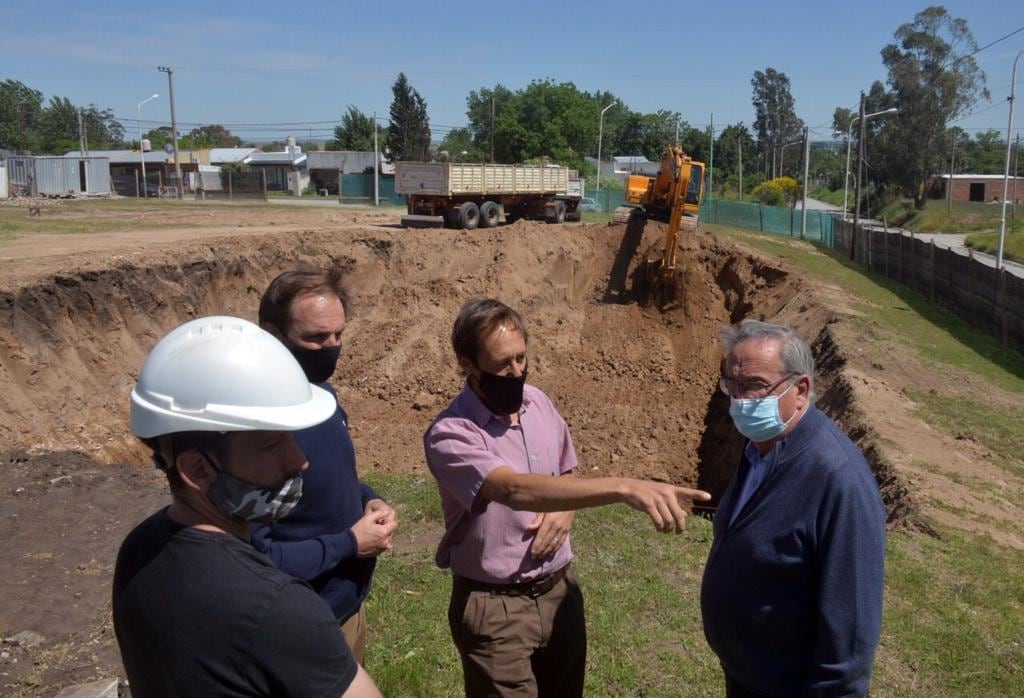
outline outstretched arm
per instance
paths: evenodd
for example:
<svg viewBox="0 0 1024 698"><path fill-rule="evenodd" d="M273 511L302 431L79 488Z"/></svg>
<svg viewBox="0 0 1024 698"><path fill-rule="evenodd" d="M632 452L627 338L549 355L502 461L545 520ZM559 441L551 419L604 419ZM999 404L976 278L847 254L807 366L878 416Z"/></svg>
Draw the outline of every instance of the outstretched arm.
<svg viewBox="0 0 1024 698"><path fill-rule="evenodd" d="M551 477L543 475L518 473L508 466L500 466L487 475L477 497L502 504L516 510L543 512L553 512L593 507L616 503L624 503L648 514L657 530L664 532L681 532L685 526L685 520L693 501L707 501L712 497L709 493L657 482L623 478L595 478Z"/></svg>

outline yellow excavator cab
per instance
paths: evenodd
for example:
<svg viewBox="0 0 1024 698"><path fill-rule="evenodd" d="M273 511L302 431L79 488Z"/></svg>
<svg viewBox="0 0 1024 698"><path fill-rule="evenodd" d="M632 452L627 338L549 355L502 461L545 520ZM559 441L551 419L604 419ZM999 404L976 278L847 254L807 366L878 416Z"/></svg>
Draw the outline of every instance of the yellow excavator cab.
<svg viewBox="0 0 1024 698"><path fill-rule="evenodd" d="M680 230L696 233L704 186L704 163L692 160L679 145L670 145L665 148L658 172L655 176L639 175L629 175L626 180L624 196L626 203L632 205L619 208L613 217L613 223L629 222L637 215L667 223L668 227L661 259L650 261L646 275L653 287L660 288L663 300L669 298L675 274L677 241Z"/></svg>

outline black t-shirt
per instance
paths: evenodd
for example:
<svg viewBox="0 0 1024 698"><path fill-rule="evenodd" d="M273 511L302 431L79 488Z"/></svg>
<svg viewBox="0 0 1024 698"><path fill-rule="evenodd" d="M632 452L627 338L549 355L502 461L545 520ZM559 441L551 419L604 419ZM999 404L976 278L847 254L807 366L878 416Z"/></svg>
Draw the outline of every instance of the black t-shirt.
<svg viewBox="0 0 1024 698"><path fill-rule="evenodd" d="M267 557L233 535L200 531L173 523L164 510L146 519L128 535L121 547L116 564L113 591L113 623L133 696L339 696L347 689L358 670L331 609L306 584L279 571Z"/></svg>

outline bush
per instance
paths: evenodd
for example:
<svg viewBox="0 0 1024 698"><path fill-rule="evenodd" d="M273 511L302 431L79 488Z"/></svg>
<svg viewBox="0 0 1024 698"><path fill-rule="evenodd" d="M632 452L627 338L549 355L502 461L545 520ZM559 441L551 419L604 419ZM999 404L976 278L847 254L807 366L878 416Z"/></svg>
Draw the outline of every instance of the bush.
<svg viewBox="0 0 1024 698"><path fill-rule="evenodd" d="M756 186L751 193L758 201L769 206L795 206L800 196L800 184L792 177L776 177Z"/></svg>
<svg viewBox="0 0 1024 698"><path fill-rule="evenodd" d="M798 182L790 177L779 177L757 185L750 193L761 203L772 206L793 206L801 194L801 188Z"/></svg>

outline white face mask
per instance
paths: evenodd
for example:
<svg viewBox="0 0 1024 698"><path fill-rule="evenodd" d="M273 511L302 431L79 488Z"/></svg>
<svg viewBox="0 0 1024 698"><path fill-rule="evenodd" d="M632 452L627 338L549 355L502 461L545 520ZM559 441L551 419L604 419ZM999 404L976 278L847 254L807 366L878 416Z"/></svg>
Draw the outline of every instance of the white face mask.
<svg viewBox="0 0 1024 698"><path fill-rule="evenodd" d="M791 384L782 394L748 399L730 398L730 414L738 431L744 436L754 442L766 442L778 436L785 431L789 424L796 415L796 410L789 420L783 420L779 411L779 399L793 388Z"/></svg>

